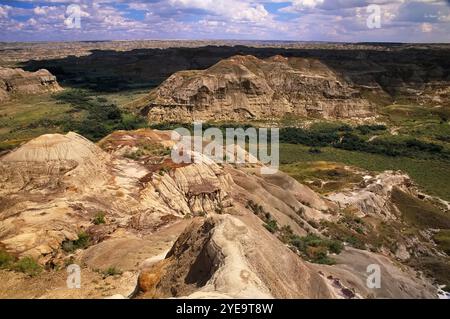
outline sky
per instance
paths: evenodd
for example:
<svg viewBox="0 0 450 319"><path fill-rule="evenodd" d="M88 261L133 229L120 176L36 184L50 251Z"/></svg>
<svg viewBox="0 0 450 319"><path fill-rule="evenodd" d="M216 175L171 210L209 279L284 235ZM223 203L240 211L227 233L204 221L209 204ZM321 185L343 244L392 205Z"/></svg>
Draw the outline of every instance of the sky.
<svg viewBox="0 0 450 319"><path fill-rule="evenodd" d="M321 41L344 42L450 42L450 0L251 0L115 0L20 0L10 1L0 0L0 41L50 41L180 39L205 40L212 39Z"/></svg>

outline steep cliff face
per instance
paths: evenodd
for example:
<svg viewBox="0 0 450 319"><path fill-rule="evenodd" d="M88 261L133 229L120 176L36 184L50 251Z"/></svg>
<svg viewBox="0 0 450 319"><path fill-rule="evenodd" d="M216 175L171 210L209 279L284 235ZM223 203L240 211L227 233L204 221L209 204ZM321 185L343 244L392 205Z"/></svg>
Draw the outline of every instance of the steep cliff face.
<svg viewBox="0 0 450 319"><path fill-rule="evenodd" d="M206 120L233 120L240 121L252 119L266 119L280 118L286 115L331 118L367 117L372 115L372 104L363 98L358 90L347 81L318 60L301 58L288 58L277 56L263 60L250 56L235 56L218 63L205 71L182 71L174 74L150 94L141 112L147 115L150 122Z"/></svg>
<svg viewBox="0 0 450 319"><path fill-rule="evenodd" d="M21 69L0 68L0 103L5 101L16 95L22 95L39 94L49 92L56 92L62 90L58 83L55 76L46 70L43 69L36 72L28 72Z"/></svg>

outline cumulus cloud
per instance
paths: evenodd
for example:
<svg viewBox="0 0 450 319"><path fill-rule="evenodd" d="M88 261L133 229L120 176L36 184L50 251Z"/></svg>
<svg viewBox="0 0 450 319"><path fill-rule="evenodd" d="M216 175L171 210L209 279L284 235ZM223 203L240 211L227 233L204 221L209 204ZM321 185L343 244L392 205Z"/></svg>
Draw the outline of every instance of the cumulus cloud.
<svg viewBox="0 0 450 319"><path fill-rule="evenodd" d="M262 4L245 2L246 1L232 0L169 0L169 4L175 7L183 9L199 9L215 15L225 17L231 20L244 20L253 22L264 21L269 15L269 13Z"/></svg>
<svg viewBox="0 0 450 319"><path fill-rule="evenodd" d="M426 41L449 42L450 24L450 1L438 0L137 0L133 1L129 0L16 0L15 2L0 0L0 28L0 40L33 40L52 39L56 40L170 38L223 38L340 41L393 41L397 42ZM67 7L72 4L80 5L82 28L75 30L67 28ZM370 29L367 25L368 13L366 9L371 4L378 4L381 9L381 29ZM16 2L27 2L27 6L18 6Z"/></svg>
<svg viewBox="0 0 450 319"><path fill-rule="evenodd" d="M7 5L0 5L0 18L7 18L8 16L8 14L11 9L11 7Z"/></svg>

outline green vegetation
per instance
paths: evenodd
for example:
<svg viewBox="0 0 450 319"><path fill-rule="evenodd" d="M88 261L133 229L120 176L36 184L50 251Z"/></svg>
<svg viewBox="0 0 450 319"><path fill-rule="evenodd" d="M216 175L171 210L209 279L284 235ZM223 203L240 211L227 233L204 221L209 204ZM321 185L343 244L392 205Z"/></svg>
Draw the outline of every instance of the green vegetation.
<svg viewBox="0 0 450 319"><path fill-rule="evenodd" d="M291 236L289 240L289 244L297 249L302 256L306 259L314 263L331 265L335 263L333 259L328 256L329 253L339 254L343 251L343 246L342 242L319 237L315 235L310 234L305 237L301 237L294 235Z"/></svg>
<svg viewBox="0 0 450 319"><path fill-rule="evenodd" d="M444 290L450 292L450 271L449 273L450 265L450 259L442 257L425 257L421 256L413 259L409 263L409 265L414 268L423 271L426 276L430 277L435 279L437 284L441 285L445 285Z"/></svg>
<svg viewBox="0 0 450 319"><path fill-rule="evenodd" d="M78 239L73 241L64 241L62 244L62 249L66 252L68 253L73 252L79 249L85 249L90 246L91 241L90 236L85 232L83 231L78 234Z"/></svg>
<svg viewBox="0 0 450 319"><path fill-rule="evenodd" d="M73 89L66 89L63 93L51 95L47 94L23 97L0 105L0 152L14 148L24 142L43 134L56 133L65 133L69 131L75 131L94 141L98 140L115 130L122 129L131 130L146 126L146 119L132 114L117 106L131 101L136 95L132 92L128 93L95 95L92 91Z"/></svg>
<svg viewBox="0 0 450 319"><path fill-rule="evenodd" d="M227 128L232 128L236 129L241 128L245 130L252 127L255 127L255 125L248 123L240 123L218 122L209 122L202 124L202 130L204 131L210 128L220 128L224 133ZM193 123L173 122L164 122L160 123L156 123L149 126L153 129L162 130L173 130L179 128L185 128L193 132L194 128Z"/></svg>
<svg viewBox="0 0 450 319"><path fill-rule="evenodd" d="M155 156L159 156L163 157L168 156L171 154L171 149L163 146L161 144L146 142L140 142L136 145L137 149L138 150L124 154L124 157L134 160L139 160L143 157L149 156L153 157Z"/></svg>
<svg viewBox="0 0 450 319"><path fill-rule="evenodd" d="M247 204L246 208L249 209L262 220L264 221L264 222L263 226L270 232L274 234L278 232L279 228L276 220L274 220L271 214L265 211L263 207L250 200Z"/></svg>
<svg viewBox="0 0 450 319"><path fill-rule="evenodd" d="M434 240L438 245L440 249L450 256L450 230L448 229L446 230L442 230L437 234L434 236Z"/></svg>
<svg viewBox="0 0 450 319"><path fill-rule="evenodd" d="M20 259L11 266L10 269L14 271L21 272L28 275L33 277L34 276L38 275L42 272L42 268L33 258L29 257L25 257L21 259Z"/></svg>
<svg viewBox="0 0 450 319"><path fill-rule="evenodd" d="M307 129L292 127L282 128L280 131L280 141L284 143L295 144L299 144L312 147L332 147L352 151L357 151L367 153L378 154L395 157L400 156L414 158L430 158L448 160L450 159L450 152L441 145L420 140L416 138L408 136L400 136L396 137L388 135L372 139L368 135L377 131L384 132L387 127L380 125L366 125L353 128L347 125L329 124L330 125L316 124Z"/></svg>
<svg viewBox="0 0 450 319"><path fill-rule="evenodd" d="M101 274L105 277L103 278L109 277L121 275L123 272L119 269L113 266L105 270L101 271Z"/></svg>
<svg viewBox="0 0 450 319"><path fill-rule="evenodd" d="M352 170L345 168L345 166L341 164L326 162L299 162L291 164L283 165L282 170L299 181L306 183L314 190L320 193L325 194L338 191L359 183L363 180L362 176L353 172ZM312 153L316 155L321 153Z"/></svg>
<svg viewBox="0 0 450 319"><path fill-rule="evenodd" d="M104 224L106 223L105 218L105 214L102 212L98 212L100 213L97 213L93 219L92 223L95 225L99 225Z"/></svg>
<svg viewBox="0 0 450 319"><path fill-rule="evenodd" d="M18 260L13 256L4 250L0 250L0 269L5 269L13 271L20 272L32 277L38 275L42 272L42 268L33 258L29 257L24 257Z"/></svg>
<svg viewBox="0 0 450 319"><path fill-rule="evenodd" d="M415 159L406 157L395 157L344 150L330 147L321 148L321 154L313 154L309 152L310 148L302 145L284 144L280 144L281 171L286 171L301 182L306 182L302 175L301 166L306 162L318 162L323 161L335 163L341 163L361 168L375 172L380 172L388 170L400 170L408 174L427 194L438 196L446 200L450 200L450 168L450 163L438 160ZM298 164L297 169L294 164Z"/></svg>
<svg viewBox="0 0 450 319"><path fill-rule="evenodd" d="M63 121L57 124L62 126L64 131L74 131L94 141L97 141L116 130L133 130L147 126L146 125L145 119L123 112L115 103L108 103L106 99L94 98L89 91L83 90L67 90L54 97L61 102L70 105L74 112L80 115L78 119L68 115Z"/></svg>
<svg viewBox="0 0 450 319"><path fill-rule="evenodd" d="M384 107L379 110L381 114L385 115L389 122L395 125L398 125L402 127L416 127L419 125L426 123L430 123L445 124L450 118L450 107L435 108L427 106L423 106L415 104L407 103L409 104L399 104L391 105Z"/></svg>
<svg viewBox="0 0 450 319"><path fill-rule="evenodd" d="M11 265L11 264L14 260L14 257L4 250L0 250L0 269L2 269L6 268Z"/></svg>
<svg viewBox="0 0 450 319"><path fill-rule="evenodd" d="M402 214L403 218L412 225L420 229L432 228L437 229L450 229L450 215L441 211L433 205L407 194L396 188L394 188L392 192L392 201L398 208Z"/></svg>
<svg viewBox="0 0 450 319"><path fill-rule="evenodd" d="M398 244L402 242L402 235L406 235L409 232L415 232L415 230L407 227L399 221L381 222L376 222L369 217L361 218L357 217L352 211L347 210L343 212L343 216L336 222L329 222L325 221L321 222L321 229L324 235L341 242L345 242L355 248L363 250L369 250L377 253L383 247L388 248L391 252L395 254L398 248Z"/></svg>
<svg viewBox="0 0 450 319"><path fill-rule="evenodd" d="M286 225L280 228L276 220L273 219L271 214L265 211L263 207L249 200L246 207L251 210L260 218L265 222L263 225L268 231L277 236L279 240L293 248L300 255L307 260L314 263L331 265L335 263L333 259L329 257L329 253L340 254L343 249L343 245L341 241L323 238L310 234L304 238L294 234L290 226Z"/></svg>
<svg viewBox="0 0 450 319"><path fill-rule="evenodd" d="M40 95L36 96L29 96L19 99L0 104L0 151L14 148L28 140L43 134L54 133L58 133L62 132L61 128L54 124L64 119L63 118L70 112L70 106L64 103L60 103L49 95Z"/></svg>
<svg viewBox="0 0 450 319"><path fill-rule="evenodd" d="M276 233L279 230L278 225L276 221L272 219L269 219L264 225L264 226L268 231L272 233Z"/></svg>

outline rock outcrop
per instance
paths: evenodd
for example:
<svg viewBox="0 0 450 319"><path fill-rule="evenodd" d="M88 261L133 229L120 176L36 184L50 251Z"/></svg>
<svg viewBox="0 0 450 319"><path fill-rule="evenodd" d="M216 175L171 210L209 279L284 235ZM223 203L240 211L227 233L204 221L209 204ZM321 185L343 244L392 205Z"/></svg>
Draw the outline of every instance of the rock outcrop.
<svg viewBox="0 0 450 319"><path fill-rule="evenodd" d="M49 71L43 69L36 72L29 72L19 69L4 68L0 67L0 103L1 103L15 96L29 95L40 94L50 92L56 92L62 90L57 81L56 77L52 75Z"/></svg>
<svg viewBox="0 0 450 319"><path fill-rule="evenodd" d="M383 298L433 298L437 293L428 280L420 278L408 267L399 268L392 260L396 257L383 252L367 253L347 246L334 266L315 265L302 258L299 250L281 238L282 232L290 238L300 238L310 234L324 239L328 229L320 227L321 223L341 223L343 213L339 207L343 200L323 197L285 174L260 175L261 164L241 165L217 164L199 154L200 161L190 164L176 164L171 159L169 149L175 142L171 140L171 132L140 130L131 132L117 131L96 145L75 133L44 135L25 144L16 150L0 158L0 248L17 258L32 257L55 273L54 280L48 280L41 293L34 290L45 285L36 278L28 280L12 272L0 271L0 276L9 290L9 296L50 298L132 296L139 292L140 298L177 297L204 298L219 297L242 298L363 298L371 296ZM82 265L85 276L93 280L76 293L60 286L63 275L60 267L68 262ZM362 269L371 263L380 264L390 281L383 281L384 289L375 292L365 286L366 274ZM105 280L105 285L111 286L110 280L97 278L106 271L121 278L114 287L100 294L94 281ZM14 290L14 282L21 282L21 286L34 287L31 295L24 294L23 289ZM279 225L270 230L268 223ZM118 269L124 270L124 274L115 274ZM372 217L378 218L375 210ZM139 287L136 281L139 272Z"/></svg>
<svg viewBox="0 0 450 319"><path fill-rule="evenodd" d="M178 71L150 93L149 97L141 101L143 114L147 115L150 122L165 122L174 121L183 122L197 120L219 120L236 121L278 119L284 116L302 116L328 118L364 118L372 115L372 104L361 96L360 91L345 79L317 59L274 57L262 60L252 56L235 56L224 60L203 71Z"/></svg>

